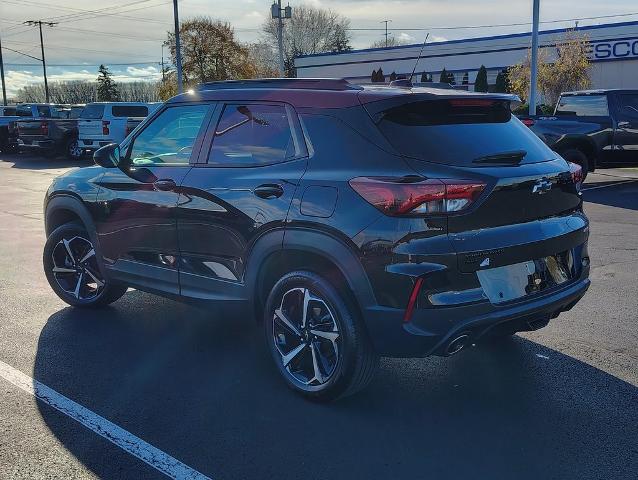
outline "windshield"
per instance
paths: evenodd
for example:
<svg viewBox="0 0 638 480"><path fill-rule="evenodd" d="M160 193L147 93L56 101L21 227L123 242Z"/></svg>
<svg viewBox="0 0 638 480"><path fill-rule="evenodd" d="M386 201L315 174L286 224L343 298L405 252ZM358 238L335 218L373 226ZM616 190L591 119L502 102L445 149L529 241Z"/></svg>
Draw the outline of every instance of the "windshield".
<svg viewBox="0 0 638 480"><path fill-rule="evenodd" d="M401 154L418 159L438 163L453 165L474 165L475 161L507 152L525 152L521 163L533 163L553 159L556 155L511 113L507 102L482 99L451 99L443 100L410 102L385 110L376 116L379 128L389 141Z"/></svg>
<svg viewBox="0 0 638 480"><path fill-rule="evenodd" d="M103 115L104 109L104 104L90 104L85 107L80 115L80 118L85 119L101 119Z"/></svg>

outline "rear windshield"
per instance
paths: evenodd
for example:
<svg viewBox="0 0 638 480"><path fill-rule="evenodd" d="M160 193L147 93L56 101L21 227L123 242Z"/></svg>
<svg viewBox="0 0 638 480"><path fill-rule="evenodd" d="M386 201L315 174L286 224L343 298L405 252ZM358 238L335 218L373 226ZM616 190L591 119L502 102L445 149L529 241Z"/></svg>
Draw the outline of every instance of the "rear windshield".
<svg viewBox="0 0 638 480"><path fill-rule="evenodd" d="M148 116L148 107L143 105L112 105L112 115L115 117L144 117Z"/></svg>
<svg viewBox="0 0 638 480"><path fill-rule="evenodd" d="M104 104L90 104L85 107L80 115L80 118L85 119L101 119L103 115L104 109Z"/></svg>
<svg viewBox="0 0 638 480"><path fill-rule="evenodd" d="M488 158L512 152L523 152L524 156L521 163L532 163L546 161L555 158L555 154L528 128L519 121L510 111L508 102L487 100L463 99L453 100L419 101L402 104L379 113L375 118L379 128L393 146L403 155L431 162L452 165L480 166Z"/></svg>
<svg viewBox="0 0 638 480"><path fill-rule="evenodd" d="M10 107L4 107L3 111L2 112L3 116L15 116L16 114L16 108Z"/></svg>
<svg viewBox="0 0 638 480"><path fill-rule="evenodd" d="M560 98L555 111L555 116L609 116L607 98L605 95L586 95L572 96L568 95Z"/></svg>

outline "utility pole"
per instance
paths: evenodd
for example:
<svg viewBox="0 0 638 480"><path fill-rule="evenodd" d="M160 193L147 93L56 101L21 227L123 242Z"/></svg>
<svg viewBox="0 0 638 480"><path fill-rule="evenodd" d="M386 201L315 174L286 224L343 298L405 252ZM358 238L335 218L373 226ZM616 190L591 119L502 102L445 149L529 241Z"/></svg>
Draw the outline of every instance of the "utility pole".
<svg viewBox="0 0 638 480"><path fill-rule="evenodd" d="M378 23L385 23L385 46L387 49L388 45L388 23L390 23L393 21L388 19L386 20L381 21Z"/></svg>
<svg viewBox="0 0 638 480"><path fill-rule="evenodd" d="M538 49L539 19L539 6L540 0L533 0L533 17L532 40L532 44L530 76L529 108L529 115L532 116L536 114L537 79Z"/></svg>
<svg viewBox="0 0 638 480"><path fill-rule="evenodd" d="M283 44L283 20L292 18L292 9L289 5L282 9L282 4L281 0L277 0L277 2L271 5L271 16L273 19L277 19L277 35L279 55L279 68L281 77L285 77L284 49Z"/></svg>
<svg viewBox="0 0 638 480"><path fill-rule="evenodd" d="M43 41L42 26L43 24L52 27L58 24L55 22L44 22L40 20L30 20L23 23L30 26L38 25L40 38L42 60L44 79L45 91L46 103L49 103L50 99L48 85L46 69L46 65L44 47Z"/></svg>
<svg viewBox="0 0 638 480"><path fill-rule="evenodd" d="M183 92L182 77L181 47L180 44L180 31L178 13L178 4L177 0L173 0L174 12L175 33L176 63L176 68L178 93L180 94Z"/></svg>
<svg viewBox="0 0 638 480"><path fill-rule="evenodd" d="M165 75L164 56L164 45L162 42L161 66L162 76L162 82L165 82Z"/></svg>
<svg viewBox="0 0 638 480"><path fill-rule="evenodd" d="M2 46L1 37L0 40L0 74L2 87L3 101L3 105L7 105L6 87L5 82L4 66L3 62L2 51Z"/></svg>

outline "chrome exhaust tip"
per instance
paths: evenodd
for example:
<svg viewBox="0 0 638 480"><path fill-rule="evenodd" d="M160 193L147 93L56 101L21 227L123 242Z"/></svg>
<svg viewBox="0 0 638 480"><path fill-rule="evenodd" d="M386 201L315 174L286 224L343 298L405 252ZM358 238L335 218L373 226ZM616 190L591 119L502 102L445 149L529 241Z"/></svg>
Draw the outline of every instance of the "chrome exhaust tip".
<svg viewBox="0 0 638 480"><path fill-rule="evenodd" d="M445 353L447 356L451 356L461 351L468 343L469 338L469 334L463 334L458 336L449 342L446 349L445 348Z"/></svg>

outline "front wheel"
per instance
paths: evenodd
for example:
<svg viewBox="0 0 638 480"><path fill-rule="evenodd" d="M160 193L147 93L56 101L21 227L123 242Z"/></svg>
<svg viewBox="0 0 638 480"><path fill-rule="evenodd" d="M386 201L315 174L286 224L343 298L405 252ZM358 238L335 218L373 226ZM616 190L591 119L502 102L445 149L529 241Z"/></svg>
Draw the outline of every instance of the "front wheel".
<svg viewBox="0 0 638 480"><path fill-rule="evenodd" d="M373 377L378 365L378 357L374 351L353 306L329 283L320 276L307 271L296 271L283 276L273 287L266 303L264 323L266 340L277 368L289 387L307 397L321 401L328 401L353 394L367 386Z"/></svg>
<svg viewBox="0 0 638 480"><path fill-rule="evenodd" d="M56 294L65 302L73 306L84 307L95 307L107 305L119 299L128 289L124 286L111 284L102 274L97 262L96 251L84 226L77 222L70 222L59 227L51 233L47 239L43 254L43 265L48 282Z"/></svg>

